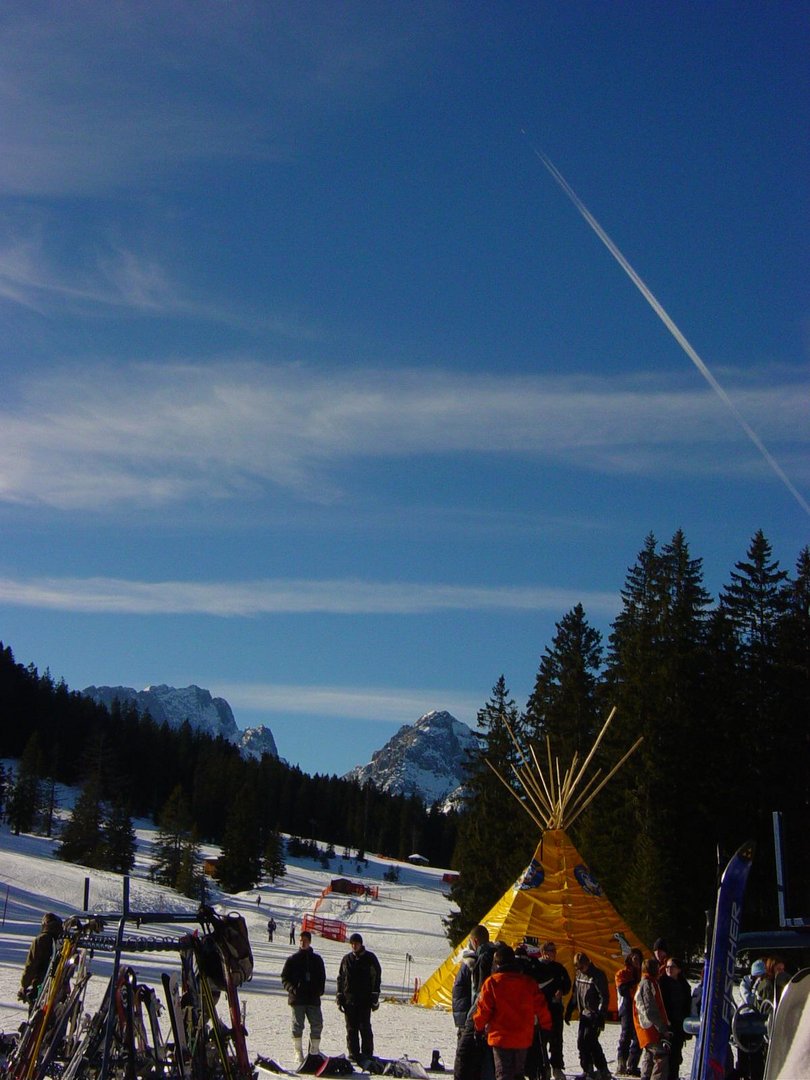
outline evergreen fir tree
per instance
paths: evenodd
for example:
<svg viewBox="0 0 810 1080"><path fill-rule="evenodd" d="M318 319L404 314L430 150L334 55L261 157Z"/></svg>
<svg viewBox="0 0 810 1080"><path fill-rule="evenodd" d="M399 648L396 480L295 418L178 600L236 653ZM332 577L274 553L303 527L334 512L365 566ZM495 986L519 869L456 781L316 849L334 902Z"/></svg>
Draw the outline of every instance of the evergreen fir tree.
<svg viewBox="0 0 810 1080"><path fill-rule="evenodd" d="M612 753L619 733L644 736L644 743L619 784L609 787L597 806L584 815L581 827L589 839L586 849L614 902L641 936L655 937L665 931L669 940L680 945L697 939L700 916L688 903L687 891L695 888L695 879L683 874L683 866L695 862L695 849L708 838L698 827L687 831L683 824L687 806L694 813L691 770L680 767L685 746L700 760L703 740L711 728L701 707L706 665L705 644L709 596L703 586L701 560L692 558L681 530L659 552L655 538L649 534L622 591L623 606L611 629L605 684L606 701L617 707L619 722L604 746L604 753ZM697 863L706 874L709 856L705 850Z"/></svg>
<svg viewBox="0 0 810 1080"><path fill-rule="evenodd" d="M204 895L205 877L203 869L200 848L193 834L186 837L181 844L178 874L175 883L175 888L184 895L193 899L198 899L203 903Z"/></svg>
<svg viewBox="0 0 810 1080"><path fill-rule="evenodd" d="M262 853L260 831L255 812L255 801L248 790L244 790L233 802L227 818L222 844L222 852L218 861L217 876L223 888L229 892L240 892L253 887L261 878Z"/></svg>
<svg viewBox="0 0 810 1080"><path fill-rule="evenodd" d="M153 875L158 882L175 888L179 879L182 865L184 845L192 834L193 824L187 799L181 787L177 785L159 814L157 822L158 828L154 849Z"/></svg>
<svg viewBox="0 0 810 1080"><path fill-rule="evenodd" d="M39 824L42 808L42 794L43 756L39 732L34 731L27 742L9 795L7 817L15 834L33 832Z"/></svg>
<svg viewBox="0 0 810 1080"><path fill-rule="evenodd" d="M122 800L119 799L112 803L104 831L104 854L105 868L123 874L129 874L134 865L137 846L135 832L128 808Z"/></svg>
<svg viewBox="0 0 810 1080"><path fill-rule="evenodd" d="M574 753L590 747L599 728L597 696L598 675L601 664L601 634L588 624L582 604L578 604L557 623L555 636L541 658L533 692L528 702L523 721L527 737L545 744L546 736L550 739L555 755L564 763L570 762Z"/></svg>
<svg viewBox="0 0 810 1080"><path fill-rule="evenodd" d="M105 868L105 847L103 833L103 807L97 783L91 780L82 790L63 830L61 842L56 854L61 859L94 868Z"/></svg>
<svg viewBox="0 0 810 1080"><path fill-rule="evenodd" d="M278 878L285 876L286 872L285 853L285 847L283 839L278 831L273 830L269 833L265 844L263 856L263 874L274 882Z"/></svg>
<svg viewBox="0 0 810 1080"><path fill-rule="evenodd" d="M502 675L493 688L491 697L476 716L481 749L471 755L464 807L459 819L458 836L452 864L460 876L451 888L450 898L459 908L446 921L448 937L457 944L483 916L524 868L527 862L527 847L537 840L536 830L530 828L530 822L489 766L487 760L504 776L510 776L510 765L517 755L506 725L520 737L520 724L517 710Z"/></svg>

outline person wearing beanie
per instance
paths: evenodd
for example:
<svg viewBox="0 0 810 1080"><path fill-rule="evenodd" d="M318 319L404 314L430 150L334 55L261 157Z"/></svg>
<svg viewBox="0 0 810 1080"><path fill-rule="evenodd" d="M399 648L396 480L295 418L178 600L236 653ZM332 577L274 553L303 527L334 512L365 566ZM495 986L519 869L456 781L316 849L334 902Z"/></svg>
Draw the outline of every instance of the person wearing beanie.
<svg viewBox="0 0 810 1080"><path fill-rule="evenodd" d="M653 955L658 963L658 977L660 978L665 972L667 960L669 959L669 951L667 943L663 937L658 937L653 944Z"/></svg>
<svg viewBox="0 0 810 1080"><path fill-rule="evenodd" d="M337 1004L345 1017L348 1055L352 1061L359 1062L373 1058L374 1052L373 1030L371 1024L371 1012L378 1008L381 983L381 967L375 954L365 949L362 936L354 932L349 939L351 951L342 958L337 979Z"/></svg>
<svg viewBox="0 0 810 1080"><path fill-rule="evenodd" d="M20 988L17 995L19 999L29 1003L29 1013L39 993L40 986L46 977L56 942L62 933L63 925L61 918L51 911L42 916L40 933L31 943L22 975Z"/></svg>

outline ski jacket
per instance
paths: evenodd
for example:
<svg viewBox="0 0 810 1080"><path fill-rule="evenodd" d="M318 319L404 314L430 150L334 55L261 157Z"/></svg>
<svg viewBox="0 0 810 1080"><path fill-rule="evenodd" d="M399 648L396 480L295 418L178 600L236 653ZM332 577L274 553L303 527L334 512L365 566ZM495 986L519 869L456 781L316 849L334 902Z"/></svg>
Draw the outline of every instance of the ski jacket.
<svg viewBox="0 0 810 1080"><path fill-rule="evenodd" d="M552 1018L544 995L531 977L517 970L502 969L487 978L482 986L473 1015L473 1021L477 1032L483 1032L486 1028L488 1045L508 1049L526 1049L532 1045L536 1018L542 1030L550 1031L552 1027Z"/></svg>
<svg viewBox="0 0 810 1080"><path fill-rule="evenodd" d="M548 1003L550 1008L561 1010L563 1006L562 999L570 993L572 986L571 979L564 965L557 961L543 958L532 961L530 973L536 980Z"/></svg>
<svg viewBox="0 0 810 1080"><path fill-rule="evenodd" d="M282 984L288 993L288 1004L293 1005L318 1005L325 988L325 967L322 957L309 948L299 950L286 959L281 975Z"/></svg>
<svg viewBox="0 0 810 1080"><path fill-rule="evenodd" d="M669 1034L669 1024L658 980L643 974L633 1000L633 1020L636 1033L641 1048L663 1041L665 1032Z"/></svg>
<svg viewBox="0 0 810 1080"><path fill-rule="evenodd" d="M337 996L338 1004L369 1006L377 1003L381 984L381 967L375 954L363 948L356 952L351 952L342 957L337 980Z"/></svg>
<svg viewBox="0 0 810 1080"><path fill-rule="evenodd" d="M618 1011L620 1015L632 1010L633 999L640 980L640 971L626 965L615 972L614 981L618 998Z"/></svg>
<svg viewBox="0 0 810 1080"><path fill-rule="evenodd" d="M492 971L494 956L497 946L492 942L486 942L478 946L475 952L475 957L472 963L472 999L474 1003L486 979Z"/></svg>
<svg viewBox="0 0 810 1080"><path fill-rule="evenodd" d="M465 950L462 956L462 961L454 980L452 992L452 1010L454 1022L457 1028L463 1027L472 1008L472 965L475 955L471 950Z"/></svg>
<svg viewBox="0 0 810 1080"><path fill-rule="evenodd" d="M573 1005L577 1008L581 1018L595 1018L600 1024L604 1023L609 1005L609 998L607 978L604 972L591 962L587 972L577 971L574 984L574 992L567 1009L568 1016Z"/></svg>
<svg viewBox="0 0 810 1080"><path fill-rule="evenodd" d="M670 1029L677 1034L679 1038L683 1038L683 1021L691 1014L691 986L682 973L676 978L666 975L659 980L661 995Z"/></svg>
<svg viewBox="0 0 810 1080"><path fill-rule="evenodd" d="M54 944L62 932L62 921L57 916L47 915L42 919L42 931L31 943L21 978L21 990L26 991L32 989L36 990L45 978L53 952Z"/></svg>

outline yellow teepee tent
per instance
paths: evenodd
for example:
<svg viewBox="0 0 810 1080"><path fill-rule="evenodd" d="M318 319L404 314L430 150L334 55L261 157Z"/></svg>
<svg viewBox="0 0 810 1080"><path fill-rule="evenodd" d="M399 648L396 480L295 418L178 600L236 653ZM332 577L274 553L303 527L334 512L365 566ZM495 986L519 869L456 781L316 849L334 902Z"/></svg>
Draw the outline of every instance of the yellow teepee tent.
<svg viewBox="0 0 810 1080"><path fill-rule="evenodd" d="M610 902L565 831L640 744L640 738L601 782L599 770L580 789L585 773L615 713L613 709L582 767L578 766L577 755L563 775L548 750L548 775L544 776L534 748L530 747L531 762L515 741L522 764L512 768L523 791L523 798L497 774L542 830L542 838L526 871L480 921L488 929L491 938L515 946L528 938L539 943L552 939L557 945L557 959L572 975L574 952L584 951L607 975L611 993L611 1010L616 1008L613 974L631 947L645 949ZM416 992L416 1004L450 1008L454 980L466 939Z"/></svg>

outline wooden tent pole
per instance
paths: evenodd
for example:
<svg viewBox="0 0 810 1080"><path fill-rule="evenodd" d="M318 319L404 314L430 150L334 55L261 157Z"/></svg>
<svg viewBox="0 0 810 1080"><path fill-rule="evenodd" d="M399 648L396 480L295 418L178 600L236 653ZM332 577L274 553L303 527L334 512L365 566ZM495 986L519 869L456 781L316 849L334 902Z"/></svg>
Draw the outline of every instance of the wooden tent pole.
<svg viewBox="0 0 810 1080"><path fill-rule="evenodd" d="M593 792L584 804L579 808L571 819L570 818L565 827L569 827L586 808L595 797L618 770L643 742L643 735L633 745Z"/></svg>
<svg viewBox="0 0 810 1080"><path fill-rule="evenodd" d="M545 826L535 815L517 793L492 764L489 760L485 758L486 763L504 785L513 797L517 800L519 804L538 826L542 832Z"/></svg>
<svg viewBox="0 0 810 1080"><path fill-rule="evenodd" d="M616 713L616 708L614 705L585 761L581 767L571 787L570 794L574 791L592 759Z"/></svg>

